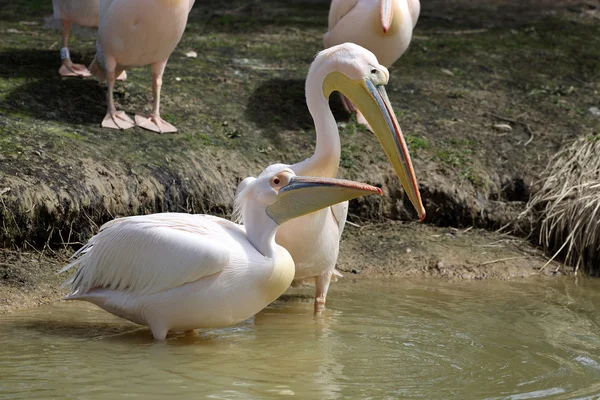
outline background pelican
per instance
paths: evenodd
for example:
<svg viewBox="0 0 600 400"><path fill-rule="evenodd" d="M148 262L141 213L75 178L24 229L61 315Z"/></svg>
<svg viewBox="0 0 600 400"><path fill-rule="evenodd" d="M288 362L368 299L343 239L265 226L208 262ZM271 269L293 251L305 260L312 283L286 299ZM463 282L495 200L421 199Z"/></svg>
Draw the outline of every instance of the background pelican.
<svg viewBox="0 0 600 400"><path fill-rule="evenodd" d="M306 93L307 105L315 123L316 143L314 156L288 167L297 174L326 177L335 177L338 171L341 153L340 140L336 122L329 107L328 98L333 91L339 91L351 99L363 113L373 129L421 220L426 216L420 196L409 153L400 128L384 88L389 78L388 70L378 62L374 54L355 44L347 43L319 52L309 70L306 82ZM339 241L347 218L348 204L344 203L284 223L276 236L277 243L286 248L293 257L296 267L295 283L312 282L316 283L315 312L319 311L324 305L339 251ZM238 192L244 189L245 182L238 185Z"/></svg>
<svg viewBox="0 0 600 400"><path fill-rule="evenodd" d="M116 219L102 226L99 233L74 255L77 259L60 272L78 266L76 273L64 283L72 285L72 292L65 299L89 301L109 312L139 324L149 325L155 338L162 341L170 330L186 330L228 326L242 321L252 316L278 297L288 288L294 276L294 263L289 253L275 242L275 235L279 225L288 220L336 203L364 195L381 192L379 188L350 181L295 176L291 170L281 164L268 167L258 178L246 178L244 190L238 195L236 209L246 224L241 226L229 221L211 216L174 213L165 213Z"/></svg>
<svg viewBox="0 0 600 400"><path fill-rule="evenodd" d="M78 64L74 64L71 60L68 44L72 22L84 26L94 27L98 26L98 20L99 0L53 0L54 17L62 22L62 47L60 50L62 64L59 70L59 74L64 77L85 77L90 76L90 73L84 65Z"/></svg>
<svg viewBox="0 0 600 400"><path fill-rule="evenodd" d="M137 125L146 129L161 133L169 133L178 132L175 127L160 117L160 95L162 84L162 78L168 59L180 40L187 24L188 15L195 0L100 0L100 20L96 56L90 68L101 80L107 79L108 89L108 111L101 125L106 128L127 129ZM152 64L153 90L153 111L147 118L137 115L134 123L123 111L117 113L113 97L115 78L126 66L138 66Z"/></svg>
<svg viewBox="0 0 600 400"><path fill-rule="evenodd" d="M330 8L328 23L328 30L323 39L325 48L348 42L355 43L373 52L381 64L389 68L407 49L411 41L413 29L417 22L420 11L420 0L332 0ZM342 96L342 102L348 112L357 111L357 121L366 125L363 117L353 104Z"/></svg>

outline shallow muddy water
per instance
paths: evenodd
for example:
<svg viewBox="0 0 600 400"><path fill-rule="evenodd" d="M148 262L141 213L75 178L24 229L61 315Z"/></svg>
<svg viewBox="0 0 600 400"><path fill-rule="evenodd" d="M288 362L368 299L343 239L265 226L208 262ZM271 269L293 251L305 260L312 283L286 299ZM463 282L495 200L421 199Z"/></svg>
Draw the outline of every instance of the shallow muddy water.
<svg viewBox="0 0 600 400"><path fill-rule="evenodd" d="M332 286L326 312L319 317L312 317L311 290L292 291L255 317L239 326L186 336L182 334L170 335L166 342L154 342L148 330L112 316L86 303L60 303L0 317L0 399L55 399L176 398L253 399L289 396L318 399L351 398L461 398L465 399L598 398L600 391L600 281L567 279L508 282L450 282L435 280L367 280L355 282L346 279Z"/></svg>

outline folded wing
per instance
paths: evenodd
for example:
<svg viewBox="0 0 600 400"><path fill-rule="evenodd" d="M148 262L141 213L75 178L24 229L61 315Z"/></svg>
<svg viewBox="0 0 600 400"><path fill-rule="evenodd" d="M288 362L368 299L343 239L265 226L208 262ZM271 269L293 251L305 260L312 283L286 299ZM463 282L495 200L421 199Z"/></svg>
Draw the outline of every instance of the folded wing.
<svg viewBox="0 0 600 400"><path fill-rule="evenodd" d="M232 251L238 246L240 238L245 238L244 232L237 225L225 220L211 216L174 213L163 213L144 216L139 216L117 219L103 225L98 234L91 238L89 242L73 256L76 260L64 268L61 272L77 266L75 274L65 282L65 286L71 283L72 295L83 294L94 288L108 288L114 290L135 292L137 294L150 294L177 287L182 285L222 271L229 263Z"/></svg>

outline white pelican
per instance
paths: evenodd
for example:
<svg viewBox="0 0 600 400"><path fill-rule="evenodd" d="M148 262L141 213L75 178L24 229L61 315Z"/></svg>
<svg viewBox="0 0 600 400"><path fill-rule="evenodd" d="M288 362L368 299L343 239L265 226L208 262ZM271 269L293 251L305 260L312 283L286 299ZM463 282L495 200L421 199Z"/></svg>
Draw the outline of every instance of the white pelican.
<svg viewBox="0 0 600 400"><path fill-rule="evenodd" d="M355 44L347 43L321 51L315 58L309 70L306 82L306 93L307 105L315 123L316 143L314 156L288 167L298 175L335 177L338 171L341 153L340 140L336 122L329 107L328 98L333 91L339 91L351 99L363 113L381 144L421 220L426 216L407 147L384 87L389 78L388 70L378 62L374 54ZM335 269L339 248L339 242L346 220L348 209L347 202L286 222L278 232L276 237L277 243L286 248L293 257L296 267L295 283L316 282L315 311L320 311L324 306L332 274L339 274ZM238 187L238 192L244 189L244 181Z"/></svg>
<svg viewBox="0 0 600 400"><path fill-rule="evenodd" d="M85 65L75 64L71 61L68 44L72 22L84 26L94 27L98 26L98 16L99 0L52 0L54 13L54 17L62 22L63 27L62 32L62 47L60 50L62 64L59 70L59 74L64 77L86 77L91 75Z"/></svg>
<svg viewBox="0 0 600 400"><path fill-rule="evenodd" d="M381 193L380 188L345 180L297 176L284 165L271 165L257 178L245 178L245 188L236 198L236 209L244 222L244 226L213 216L175 213L165 213L116 219L103 225L98 234L73 256L77 259L60 272L76 266L78 270L64 283L71 285L72 292L65 299L88 301L115 315L150 327L156 340L163 340L170 330L191 330L197 328L212 328L228 326L248 319L282 294L289 287L294 275L294 263L289 253L274 241L279 225L288 220L337 203L368 194Z"/></svg>
<svg viewBox="0 0 600 400"><path fill-rule="evenodd" d="M108 89L108 111L102 123L103 127L117 129L127 129L136 125L149 130L161 133L174 133L178 130L160 117L160 95L162 84L162 78L168 59L180 40L186 27L188 15L195 0L100 0L100 18L96 56L89 69L102 80L107 79ZM117 112L114 103L113 94L115 79L124 68L130 66L139 66L152 64L153 111L147 118L136 115L135 122L122 111Z"/></svg>
<svg viewBox="0 0 600 400"><path fill-rule="evenodd" d="M381 64L389 68L407 49L411 41L413 29L417 22L420 11L420 0L332 0L330 8L328 23L328 31L323 38L325 48L348 42L355 43L373 52ZM354 105L342 96L342 102L348 112L357 111L357 121L364 124L364 118Z"/></svg>

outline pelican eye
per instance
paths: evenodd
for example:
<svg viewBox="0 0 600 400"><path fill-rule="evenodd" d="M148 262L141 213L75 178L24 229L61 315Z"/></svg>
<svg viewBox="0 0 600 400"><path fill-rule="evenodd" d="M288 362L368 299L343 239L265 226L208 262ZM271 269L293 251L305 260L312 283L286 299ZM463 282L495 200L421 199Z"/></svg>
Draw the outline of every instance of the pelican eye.
<svg viewBox="0 0 600 400"><path fill-rule="evenodd" d="M373 69L371 71L372 74L376 75L378 71L379 70Z"/></svg>
<svg viewBox="0 0 600 400"><path fill-rule="evenodd" d="M272 178L271 179L270 184L274 189L278 189L288 184L291 178L290 174L285 172L276 175Z"/></svg>

